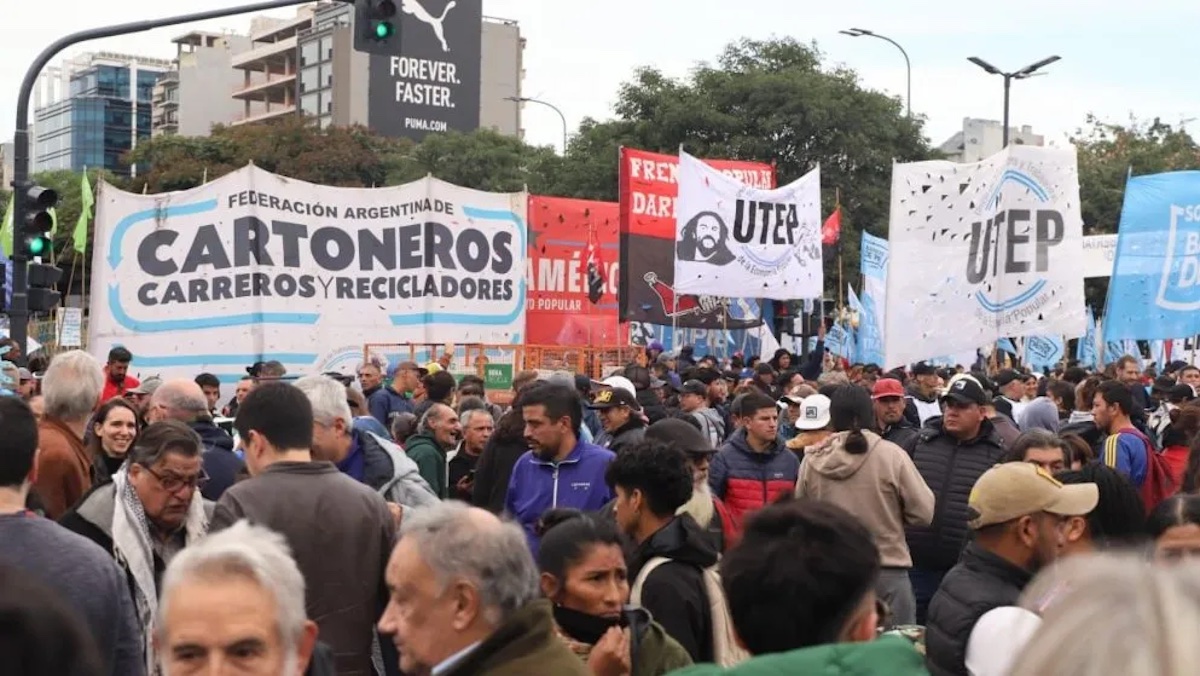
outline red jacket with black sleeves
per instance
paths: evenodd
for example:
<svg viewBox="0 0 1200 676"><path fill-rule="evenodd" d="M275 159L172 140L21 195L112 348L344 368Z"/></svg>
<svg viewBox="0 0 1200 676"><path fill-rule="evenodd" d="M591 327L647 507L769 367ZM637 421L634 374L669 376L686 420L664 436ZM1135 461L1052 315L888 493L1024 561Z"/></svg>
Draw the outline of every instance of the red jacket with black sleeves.
<svg viewBox="0 0 1200 676"><path fill-rule="evenodd" d="M757 452L751 449L747 442L745 429L738 429L711 460L709 472L709 480L713 493L725 503L739 527L747 515L774 501L781 495L793 493L798 478L800 462L796 455L775 440L764 452Z"/></svg>

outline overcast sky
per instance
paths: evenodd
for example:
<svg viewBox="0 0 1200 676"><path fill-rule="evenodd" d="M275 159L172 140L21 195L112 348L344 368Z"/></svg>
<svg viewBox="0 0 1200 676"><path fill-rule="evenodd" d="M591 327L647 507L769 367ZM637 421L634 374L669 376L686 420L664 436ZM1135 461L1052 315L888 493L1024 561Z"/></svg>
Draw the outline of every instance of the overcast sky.
<svg viewBox="0 0 1200 676"><path fill-rule="evenodd" d="M1200 96L1193 45L1200 20L1200 3L1193 0L1144 0L1136 5L1108 0L1016 0L972 7L951 0L844 0L828 3L770 0L482 0L485 15L518 20L527 40L525 93L559 105L573 129L582 117L608 118L617 88L640 65L653 65L674 76L685 76L696 62L714 59L726 43L742 37L762 38L789 35L803 41L816 41L831 62L856 68L867 87L903 96L906 82L903 56L891 45L875 38L839 36L838 29L860 26L887 35L906 47L912 60L913 111L928 117L927 134L936 145L961 129L963 117L1001 118L1003 83L965 60L975 54L1003 69L1014 70L1056 53L1064 59L1046 69L1048 75L1013 84L1012 122L1058 139L1082 125L1088 112L1116 121L1159 116L1172 123L1200 116ZM11 139L16 94L25 69L43 47L62 34L94 26L228 5L230 0L174 0L165 3L146 0L59 0L49 5L18 0L4 0L26 9L6 11L0 31L0 139ZM69 52L105 50L172 58L170 39L193 28L247 30L250 18L239 17L86 44ZM524 121L531 143L559 144L561 125L553 111L530 105ZM295 10L280 10L272 14L289 17Z"/></svg>

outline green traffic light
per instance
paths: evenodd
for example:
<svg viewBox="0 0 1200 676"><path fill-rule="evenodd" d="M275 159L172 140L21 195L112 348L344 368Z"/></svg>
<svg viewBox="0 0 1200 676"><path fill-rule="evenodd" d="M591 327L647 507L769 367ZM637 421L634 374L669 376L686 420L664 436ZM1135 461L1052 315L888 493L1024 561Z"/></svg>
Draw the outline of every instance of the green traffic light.
<svg viewBox="0 0 1200 676"><path fill-rule="evenodd" d="M31 238L27 243L26 249L29 255L34 257L41 256L49 250L49 239L42 236Z"/></svg>
<svg viewBox="0 0 1200 676"><path fill-rule="evenodd" d="M383 40L389 38L393 35L395 30L392 22L382 21L375 25L375 29L374 30L376 39Z"/></svg>

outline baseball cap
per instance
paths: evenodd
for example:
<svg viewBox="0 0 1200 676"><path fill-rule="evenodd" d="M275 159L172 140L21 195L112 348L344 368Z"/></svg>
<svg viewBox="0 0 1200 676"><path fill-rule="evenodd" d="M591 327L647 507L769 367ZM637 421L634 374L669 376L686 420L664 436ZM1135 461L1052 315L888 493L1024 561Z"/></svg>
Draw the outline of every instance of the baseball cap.
<svg viewBox="0 0 1200 676"><path fill-rule="evenodd" d="M943 402L947 399L962 403L984 405L988 402L987 394L977 380L969 376L964 376L953 380L942 396Z"/></svg>
<svg viewBox="0 0 1200 676"><path fill-rule="evenodd" d="M1005 369L998 372L993 379L994 384L998 387L1004 387L1012 382L1021 378L1023 376L1013 369Z"/></svg>
<svg viewBox="0 0 1200 676"><path fill-rule="evenodd" d="M153 395L156 390L163 384L163 380L158 377L149 377L141 381L139 386L127 391L128 394L148 395Z"/></svg>
<svg viewBox="0 0 1200 676"><path fill-rule="evenodd" d="M912 373L914 376L929 375L936 375L937 372L935 367L925 362L919 362L911 367Z"/></svg>
<svg viewBox="0 0 1200 676"><path fill-rule="evenodd" d="M709 454L717 452L706 436L694 425L684 420L676 418L665 418L654 423L646 428L645 438L677 444L680 449L689 454Z"/></svg>
<svg viewBox="0 0 1200 676"><path fill-rule="evenodd" d="M683 383L680 389L680 394L689 394L707 396L708 388L701 380L692 379Z"/></svg>
<svg viewBox="0 0 1200 676"><path fill-rule="evenodd" d="M594 396L591 402L587 405L589 409L603 410L622 406L626 406L634 410L640 410L640 406L637 401L635 395L631 392L623 388L608 388L599 391Z"/></svg>
<svg viewBox="0 0 1200 676"><path fill-rule="evenodd" d="M789 394L786 394L778 398L778 401L786 405L803 405L804 397Z"/></svg>
<svg viewBox="0 0 1200 676"><path fill-rule="evenodd" d="M819 430L830 424L830 408L831 402L828 396L816 394L803 399L800 405L800 415L794 425L797 430Z"/></svg>
<svg viewBox="0 0 1200 676"><path fill-rule="evenodd" d="M435 361L430 361L422 368L425 372L421 374L423 377L428 374L436 373L442 371L443 369L439 362Z"/></svg>
<svg viewBox="0 0 1200 676"><path fill-rule="evenodd" d="M977 480L970 494L968 502L968 518L970 527L977 530L987 526L1004 523L1024 516L1042 512L1065 516L1081 516L1089 514L1098 504L1099 496L1098 487L1093 483L1065 485L1039 466L1024 462L1009 462L992 467Z"/></svg>
<svg viewBox="0 0 1200 676"><path fill-rule="evenodd" d="M409 370L416 371L420 377L428 376L428 370L412 361L405 361L397 364L388 370L388 377L393 378L401 371Z"/></svg>
<svg viewBox="0 0 1200 676"><path fill-rule="evenodd" d="M631 381L623 376L610 376L599 383L603 386L614 389L621 389L626 391L636 397L636 389Z"/></svg>
<svg viewBox="0 0 1200 676"><path fill-rule="evenodd" d="M872 399L877 400L884 398L897 397L905 397L904 387L900 381L890 378L880 378L875 383L872 390Z"/></svg>
<svg viewBox="0 0 1200 676"><path fill-rule="evenodd" d="M755 367L754 372L759 375L774 374L775 372L771 364L764 362L759 362Z"/></svg>

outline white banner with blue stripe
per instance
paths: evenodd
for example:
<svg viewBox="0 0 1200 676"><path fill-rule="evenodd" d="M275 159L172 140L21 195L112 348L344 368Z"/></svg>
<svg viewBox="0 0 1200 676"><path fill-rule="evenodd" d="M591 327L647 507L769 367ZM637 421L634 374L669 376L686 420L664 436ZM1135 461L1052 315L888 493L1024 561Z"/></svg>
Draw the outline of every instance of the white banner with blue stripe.
<svg viewBox="0 0 1200 676"><path fill-rule="evenodd" d="M93 250L89 350L102 359L113 345L125 345L134 355L131 373L187 377L210 371L227 383L244 375L244 367L257 361L278 360L294 375L334 370L353 373L367 343L452 343L519 344L524 331L526 299L526 194L477 192L431 178L380 189L341 188L303 183L250 166L191 190L155 195L130 194L105 185L98 196Z"/></svg>
<svg viewBox="0 0 1200 676"><path fill-rule="evenodd" d="M889 235L890 250L884 335L887 365L909 363L929 354L951 354L988 344L1006 336L1053 335L1081 335L1085 329L1084 284L1078 261L1082 244L1082 224L1075 148L1048 148L1017 145L972 165L940 160L893 165Z"/></svg>

